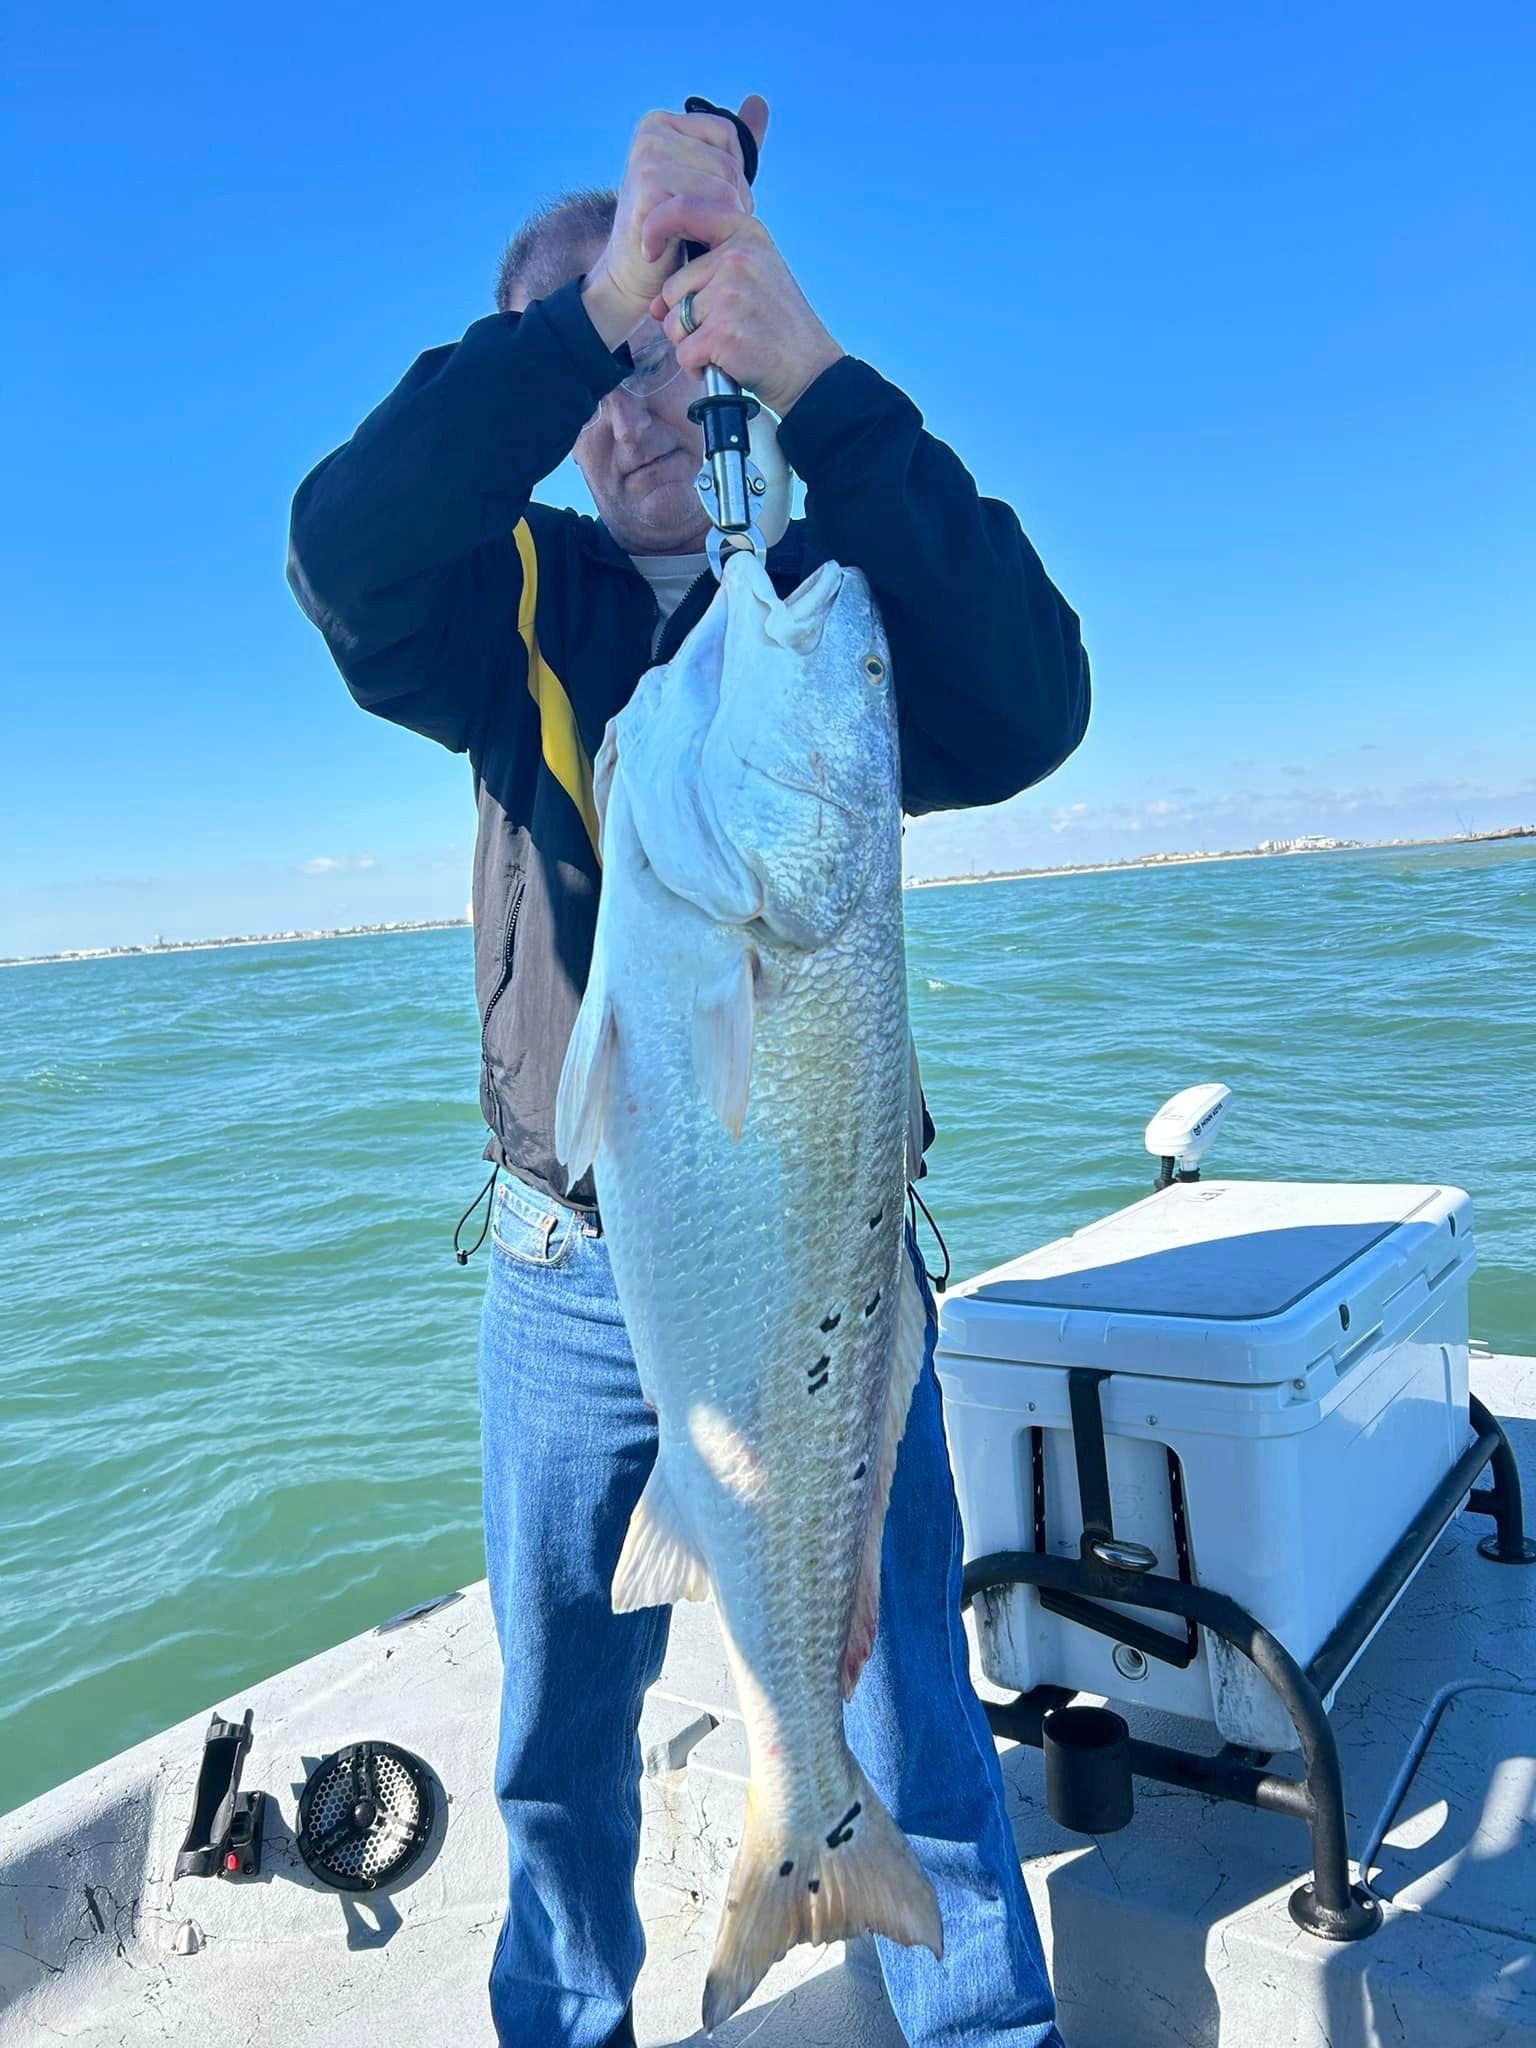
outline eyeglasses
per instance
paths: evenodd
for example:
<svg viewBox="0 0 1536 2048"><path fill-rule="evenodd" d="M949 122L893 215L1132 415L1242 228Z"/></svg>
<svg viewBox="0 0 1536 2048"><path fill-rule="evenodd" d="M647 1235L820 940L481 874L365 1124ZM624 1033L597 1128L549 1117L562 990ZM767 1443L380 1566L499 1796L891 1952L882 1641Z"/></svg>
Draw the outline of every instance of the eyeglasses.
<svg viewBox="0 0 1536 2048"><path fill-rule="evenodd" d="M651 402L681 373L674 348L660 323L646 315L630 332L619 346L627 355L631 366L621 381L621 389ZM602 414L604 401L599 403L586 424L591 426Z"/></svg>
<svg viewBox="0 0 1536 2048"><path fill-rule="evenodd" d="M622 389L648 399L656 395L674 380L680 371L674 347L661 324L647 315L626 337L623 345L627 350L634 369L622 379Z"/></svg>

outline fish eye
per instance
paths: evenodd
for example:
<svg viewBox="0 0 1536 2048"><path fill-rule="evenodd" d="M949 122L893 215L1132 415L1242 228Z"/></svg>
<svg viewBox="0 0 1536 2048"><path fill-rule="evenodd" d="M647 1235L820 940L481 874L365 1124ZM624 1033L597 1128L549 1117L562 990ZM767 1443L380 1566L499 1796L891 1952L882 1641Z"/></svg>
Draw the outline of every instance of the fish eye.
<svg viewBox="0 0 1536 2048"><path fill-rule="evenodd" d="M886 666L875 654L868 654L863 661L864 674L871 683L878 686L884 683L886 675Z"/></svg>

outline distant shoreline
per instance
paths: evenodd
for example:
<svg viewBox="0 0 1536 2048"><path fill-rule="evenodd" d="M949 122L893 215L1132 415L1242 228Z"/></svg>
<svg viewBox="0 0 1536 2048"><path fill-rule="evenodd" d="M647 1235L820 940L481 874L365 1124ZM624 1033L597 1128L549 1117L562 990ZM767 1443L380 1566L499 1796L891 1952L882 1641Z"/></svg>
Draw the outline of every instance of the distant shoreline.
<svg viewBox="0 0 1536 2048"><path fill-rule="evenodd" d="M392 922L373 925L308 930L197 940L168 941L163 944L69 951L55 954L0 959L0 969L49 964L77 964L93 960L147 957L159 958L181 953L404 934L437 930L470 928L471 919L465 918Z"/></svg>
<svg viewBox="0 0 1536 2048"><path fill-rule="evenodd" d="M1536 826L1525 826L1490 832L1425 838L1242 849L1217 852L1150 854L1126 860L918 879L903 882L904 891L1024 880L1066 878L1081 875L1147 871L1250 860L1291 859L1315 855L1384 850L1409 850L1440 846L1473 845L1536 837Z"/></svg>
<svg viewBox="0 0 1536 2048"><path fill-rule="evenodd" d="M1111 873L1137 872L1239 861L1300 858L1309 855L1483 844L1536 837L1536 824L1488 832L1405 840L1283 845L1216 852L1149 854L1127 860L905 880L903 891ZM179 953L369 937L439 930L470 929L472 921L467 918L391 922L372 925L166 942L162 944L68 951L54 954L0 959L0 968L79 963L92 960L166 956Z"/></svg>

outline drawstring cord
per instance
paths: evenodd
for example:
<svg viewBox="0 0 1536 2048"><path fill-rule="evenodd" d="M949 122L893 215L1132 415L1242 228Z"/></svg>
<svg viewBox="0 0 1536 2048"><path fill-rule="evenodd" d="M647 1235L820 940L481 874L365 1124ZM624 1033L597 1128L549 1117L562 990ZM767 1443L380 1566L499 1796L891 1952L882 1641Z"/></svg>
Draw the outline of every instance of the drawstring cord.
<svg viewBox="0 0 1536 2048"><path fill-rule="evenodd" d="M929 1281L937 1294L945 1293L951 1274L951 1260L948 1247L930 1211L917 1191L915 1184L908 1183L909 1209L914 1236L916 1235L916 1216L910 1205L914 1204L923 1214L943 1256L943 1269L941 1275L935 1275L924 1266Z"/></svg>
<svg viewBox="0 0 1536 2048"><path fill-rule="evenodd" d="M492 1198L499 1169L495 1165L488 1180L457 1222L453 1237L454 1254L459 1267L466 1267L471 1257L481 1248L490 1227L493 1208ZM476 1241L468 1250L461 1248L459 1241L460 1234L475 1211L484 1203L486 1207L486 1214Z"/></svg>
<svg viewBox="0 0 1536 2048"><path fill-rule="evenodd" d="M493 1195L500 1167L494 1166L487 1181L456 1223L453 1239L454 1254L459 1267L465 1267L482 1246L490 1228L493 1210ZM928 1225L943 1257L942 1273L935 1275L923 1264L927 1276L936 1293L945 1293L951 1275L952 1265L948 1246L931 1212L913 1184L908 1185L909 1212L913 1230L916 1235L916 1211L920 1210ZM474 1213L484 1204L486 1212L479 1233L473 1245L466 1250L459 1243L460 1235Z"/></svg>

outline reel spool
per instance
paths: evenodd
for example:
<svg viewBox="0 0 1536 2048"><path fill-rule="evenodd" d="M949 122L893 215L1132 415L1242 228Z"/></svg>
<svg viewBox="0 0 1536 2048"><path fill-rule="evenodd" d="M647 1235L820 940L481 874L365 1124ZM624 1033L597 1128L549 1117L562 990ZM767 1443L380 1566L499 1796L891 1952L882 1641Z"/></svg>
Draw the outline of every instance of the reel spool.
<svg viewBox="0 0 1536 2048"><path fill-rule="evenodd" d="M430 1838L435 1813L431 1772L421 1759L389 1742L361 1741L345 1746L322 1760L308 1777L299 1800L297 1845L304 1862L322 1884L342 1891L367 1892L398 1881L417 1863Z"/></svg>

